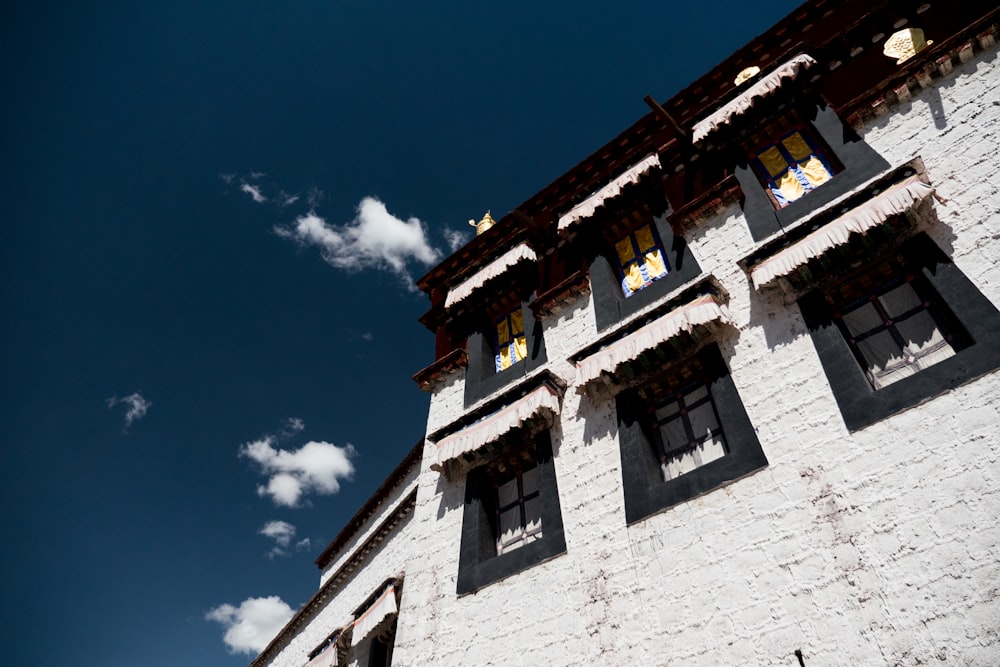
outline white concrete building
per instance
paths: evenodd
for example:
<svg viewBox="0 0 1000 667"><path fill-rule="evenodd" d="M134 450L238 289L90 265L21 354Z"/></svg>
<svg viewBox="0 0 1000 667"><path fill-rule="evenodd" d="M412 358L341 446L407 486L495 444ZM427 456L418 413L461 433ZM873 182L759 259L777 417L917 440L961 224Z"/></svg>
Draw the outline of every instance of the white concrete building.
<svg viewBox="0 0 1000 667"><path fill-rule="evenodd" d="M437 334L436 361L414 377L432 396L425 437L318 560L322 587L252 665L781 665L1000 665L1000 233L1000 61L996 45L1000 13L994 4L812 0L661 106L564 175L482 233L419 281L433 303L423 322Z"/></svg>

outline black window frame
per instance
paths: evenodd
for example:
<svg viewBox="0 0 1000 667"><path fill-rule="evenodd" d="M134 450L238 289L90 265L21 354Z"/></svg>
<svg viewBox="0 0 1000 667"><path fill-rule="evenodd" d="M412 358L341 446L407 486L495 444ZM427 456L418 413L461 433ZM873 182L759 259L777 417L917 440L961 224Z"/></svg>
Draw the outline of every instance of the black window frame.
<svg viewBox="0 0 1000 667"><path fill-rule="evenodd" d="M629 525L696 497L722 487L767 466L768 462L717 345L711 342L690 357L674 364L656 379L652 379L638 387L621 392L616 397L619 443L621 454L626 521ZM700 382L708 388L717 419L723 433L728 454L670 480L664 481L661 467L653 406L664 399L642 396L663 383L676 383L670 390L679 392Z"/></svg>
<svg viewBox="0 0 1000 667"><path fill-rule="evenodd" d="M462 595L474 592L496 581L506 578L565 552L566 548L558 489L554 467L550 432L545 430L532 435L526 434L516 452L508 451L499 453L489 461L469 471L465 480L465 494L457 586L457 594ZM537 466L539 477L539 498L541 510L541 538L501 554L497 555L496 471L500 462L508 464L516 460L522 465L525 460L533 460Z"/></svg>
<svg viewBox="0 0 1000 667"><path fill-rule="evenodd" d="M537 319L530 305L535 299L534 292L525 300L518 300L512 308L497 307L495 311L497 315L520 307L527 348L527 357L505 369L497 372L495 362L496 350L494 341L496 337L495 319L491 313L483 313L478 327L468 335L467 350L468 359L465 382L464 403L466 408L494 394L501 389L526 376L546 363L547 359L541 320Z"/></svg>
<svg viewBox="0 0 1000 667"><path fill-rule="evenodd" d="M847 276L817 287L799 299L798 304L846 426L852 432L862 429L974 379L1000 367L1000 348L995 337L1000 329L1000 312L961 271L932 239L921 232ZM954 320L944 325L954 336L968 338L961 342L954 355L916 373L878 389L873 387L836 318L842 304L827 299L831 291L849 281L859 280L888 256L896 256L901 264L897 271L918 274L926 289L932 290Z"/></svg>
<svg viewBox="0 0 1000 667"><path fill-rule="evenodd" d="M597 326L598 330L603 330L663 299L666 295L699 276L701 270L696 260L690 252L683 237L675 234L665 212L643 222L652 226L655 238L659 240L664 252L664 261L668 268L668 274L626 298L622 290L617 256L612 239L606 239L601 245L601 252L590 262L589 271Z"/></svg>
<svg viewBox="0 0 1000 667"><path fill-rule="evenodd" d="M747 155L733 169L743 193L742 207L749 231L753 240L758 242L774 234L782 232L799 220L827 205L890 168L889 162L863 140L855 131L841 121L834 110L821 102L812 102L807 99L803 101L804 109L786 112L786 121L779 116L774 123L776 137L798 128L804 128L820 145L834 168L834 173L831 179L784 207L776 208L767 189L752 166ZM754 150L757 146L743 144L747 150Z"/></svg>

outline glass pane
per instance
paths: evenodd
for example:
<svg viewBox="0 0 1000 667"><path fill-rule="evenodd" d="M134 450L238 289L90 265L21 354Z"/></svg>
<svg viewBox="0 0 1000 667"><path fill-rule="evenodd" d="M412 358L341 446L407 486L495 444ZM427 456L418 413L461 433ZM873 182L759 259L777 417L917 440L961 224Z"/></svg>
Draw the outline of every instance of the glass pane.
<svg viewBox="0 0 1000 667"><path fill-rule="evenodd" d="M904 283L883 295L879 298L889 316L894 318L920 305L921 301L919 297L909 283Z"/></svg>
<svg viewBox="0 0 1000 667"><path fill-rule="evenodd" d="M706 385L701 385L684 396L685 404L689 406L708 396L708 389Z"/></svg>
<svg viewBox="0 0 1000 667"><path fill-rule="evenodd" d="M665 421L670 417L678 413L679 407L679 403L675 401L662 406L654 412L657 421Z"/></svg>
<svg viewBox="0 0 1000 667"><path fill-rule="evenodd" d="M890 367L898 365L902 360L902 351L888 330L886 330L858 342L858 346L869 365L869 370L877 374Z"/></svg>
<svg viewBox="0 0 1000 667"><path fill-rule="evenodd" d="M526 471L522 474L523 486L523 492L524 496L527 496L537 492L539 489L539 472L537 466Z"/></svg>
<svg viewBox="0 0 1000 667"><path fill-rule="evenodd" d="M521 521L520 506L516 506L513 508L500 514L500 536L498 545L501 549L508 546L512 543L521 539L523 533Z"/></svg>
<svg viewBox="0 0 1000 667"><path fill-rule="evenodd" d="M696 448L700 456L702 465L723 457L726 453L724 441L720 434L717 438L710 438Z"/></svg>
<svg viewBox="0 0 1000 667"><path fill-rule="evenodd" d="M540 498L536 497L525 502L526 532L530 534L540 533L541 529L541 503Z"/></svg>
<svg viewBox="0 0 1000 667"><path fill-rule="evenodd" d="M848 330L853 337L869 331L884 324L884 320L879 314L874 306L870 303L866 303L855 309L843 314L842 318Z"/></svg>
<svg viewBox="0 0 1000 667"><path fill-rule="evenodd" d="M693 470L698 467L693 450L686 450L681 453L675 454L668 462L668 468L671 473L671 478L677 477Z"/></svg>
<svg viewBox="0 0 1000 667"><path fill-rule="evenodd" d="M498 507L503 508L519 500L519 498L516 478L497 487Z"/></svg>
<svg viewBox="0 0 1000 667"><path fill-rule="evenodd" d="M900 334L906 342L906 347L903 351L906 355L905 361L909 363L916 363L918 368L926 368L955 354L954 350L944 338L930 314L926 311L922 311L897 323L897 328Z"/></svg>
<svg viewBox="0 0 1000 667"><path fill-rule="evenodd" d="M661 437L663 441L664 453L668 454L677 448L687 446L689 442L682 417L677 417L661 425L660 428Z"/></svg>
<svg viewBox="0 0 1000 667"><path fill-rule="evenodd" d="M718 428L718 424L710 401L695 408L688 413L688 417L690 421L695 442L703 438L710 437L710 432Z"/></svg>

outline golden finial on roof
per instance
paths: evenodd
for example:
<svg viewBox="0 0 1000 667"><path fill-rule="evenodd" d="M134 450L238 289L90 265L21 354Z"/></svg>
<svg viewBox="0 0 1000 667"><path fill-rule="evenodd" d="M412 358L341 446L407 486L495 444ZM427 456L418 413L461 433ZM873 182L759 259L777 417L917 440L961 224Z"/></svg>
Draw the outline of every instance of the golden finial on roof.
<svg viewBox="0 0 1000 667"><path fill-rule="evenodd" d="M733 83L738 86L760 73L760 67L756 66L752 66L746 68L739 72L739 73Z"/></svg>
<svg viewBox="0 0 1000 667"><path fill-rule="evenodd" d="M933 40L925 40L923 30L916 28L907 28L892 34L884 44L883 53L888 57L897 59L896 64L901 64L928 46L933 44Z"/></svg>
<svg viewBox="0 0 1000 667"><path fill-rule="evenodd" d="M478 223L473 219L468 220L470 225L476 227L476 232L477 236L482 234L496 224L496 222L491 216L490 210L489 209Z"/></svg>

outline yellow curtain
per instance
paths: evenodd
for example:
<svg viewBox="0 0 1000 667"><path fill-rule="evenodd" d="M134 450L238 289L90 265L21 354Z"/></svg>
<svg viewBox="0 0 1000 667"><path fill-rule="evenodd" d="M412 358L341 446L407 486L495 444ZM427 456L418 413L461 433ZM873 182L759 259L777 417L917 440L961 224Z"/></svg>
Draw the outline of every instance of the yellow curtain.
<svg viewBox="0 0 1000 667"><path fill-rule="evenodd" d="M668 273L660 250L657 248L645 254L644 260L650 279L656 279Z"/></svg>
<svg viewBox="0 0 1000 667"><path fill-rule="evenodd" d="M791 156L796 162L800 162L813 155L813 151L800 133L796 132L783 140L782 143Z"/></svg>
<svg viewBox="0 0 1000 667"><path fill-rule="evenodd" d="M632 243L631 236L627 235L626 237L616 243L615 247L620 263L624 265L635 258L635 255Z"/></svg>
<svg viewBox="0 0 1000 667"><path fill-rule="evenodd" d="M772 146L758 155L759 159L766 169L772 178L776 177L780 174L788 169L788 163L776 146Z"/></svg>
<svg viewBox="0 0 1000 667"><path fill-rule="evenodd" d="M828 181L832 176L819 158L814 156L804 163L800 163L799 167L808 180L814 187L822 184Z"/></svg>
<svg viewBox="0 0 1000 667"><path fill-rule="evenodd" d="M792 170L788 170L783 176L775 181L778 188L784 196L787 202L795 201L802 196L805 192L803 187Z"/></svg>

